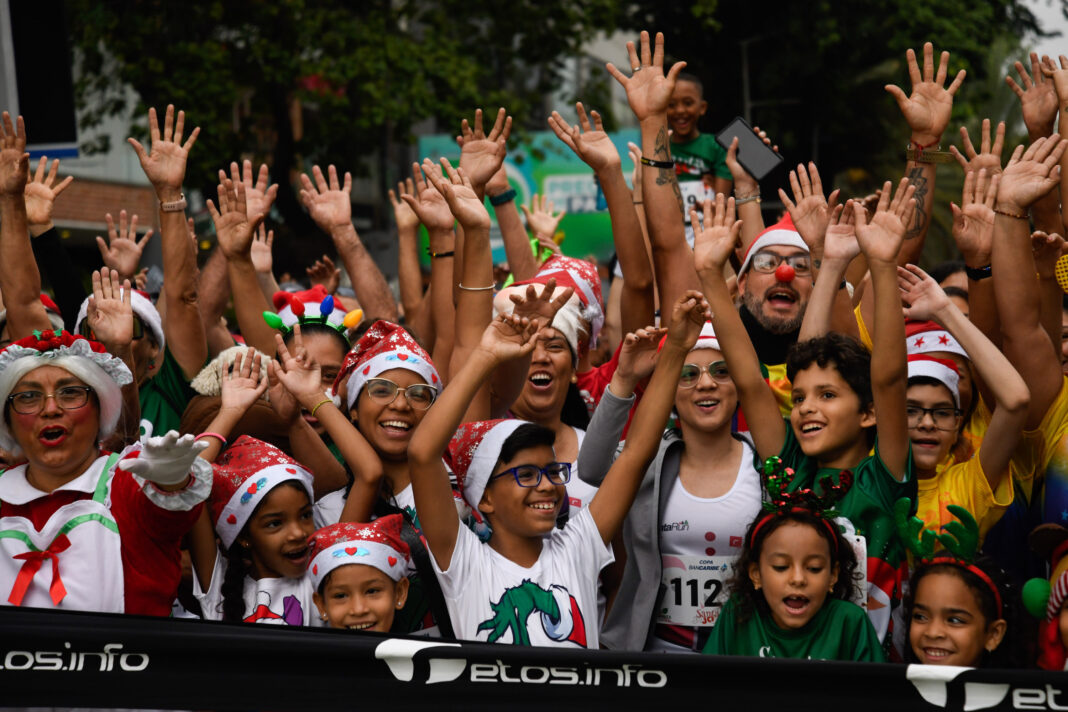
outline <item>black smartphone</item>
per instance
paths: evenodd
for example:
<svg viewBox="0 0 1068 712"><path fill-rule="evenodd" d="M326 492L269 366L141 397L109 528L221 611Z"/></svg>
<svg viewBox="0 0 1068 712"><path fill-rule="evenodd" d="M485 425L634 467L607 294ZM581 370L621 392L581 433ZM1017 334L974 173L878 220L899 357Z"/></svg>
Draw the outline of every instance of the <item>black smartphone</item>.
<svg viewBox="0 0 1068 712"><path fill-rule="evenodd" d="M764 143L754 132L751 125L742 117L737 117L716 134L717 141L725 150L729 149L734 138L738 136L739 142L737 157L739 162L754 179L761 180L784 160L782 156Z"/></svg>

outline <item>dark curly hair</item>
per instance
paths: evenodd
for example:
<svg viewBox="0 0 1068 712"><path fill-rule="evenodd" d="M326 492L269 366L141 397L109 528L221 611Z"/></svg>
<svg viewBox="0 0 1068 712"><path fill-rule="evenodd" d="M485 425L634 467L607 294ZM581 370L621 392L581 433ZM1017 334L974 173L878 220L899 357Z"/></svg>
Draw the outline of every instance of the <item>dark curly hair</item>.
<svg viewBox="0 0 1068 712"><path fill-rule="evenodd" d="M1006 621L1006 632L999 646L993 651L984 651L980 667L1008 668L1031 667L1025 663L1033 658L1027 651L1025 638L1022 634L1022 604L1019 597L1019 590L1002 569L989 557L980 554L972 564L989 577L997 587L1002 599L1002 613L1000 617ZM933 574L945 574L954 576L964 582L973 594L987 626L999 619L996 600L990 587L977 575L963 566L952 562L920 563L913 572L909 582L909 589L904 599L905 618L910 628L915 604L915 593L924 577ZM910 642L906 647L906 662L913 663L919 662L919 658L914 653ZM952 556L946 552L941 552L933 557Z"/></svg>
<svg viewBox="0 0 1068 712"><path fill-rule="evenodd" d="M858 396L861 413L873 404L871 377L871 354L860 342L834 331L823 336L804 341L800 341L791 346L787 354L787 377L791 382L795 380L797 373L814 365L823 368L831 366L836 370L854 393ZM866 432L870 446L874 443L874 427L869 427Z"/></svg>
<svg viewBox="0 0 1068 712"><path fill-rule="evenodd" d="M734 564L734 572L728 584L735 603L736 620L740 623L747 621L757 612L765 616L770 614L770 609L764 595L754 587L749 574L750 564L759 564L763 544L769 535L785 524L792 522L807 525L815 529L828 544L831 556L830 567L838 566L838 576L831 595L835 599L848 600L852 598L856 584L854 580L857 562L853 547L842 536L837 525L826 527L826 520L814 513L802 508L795 508L770 514L772 518L761 527L754 541L753 531L757 524L769 516L763 509L748 527L742 552ZM832 541L832 528L838 541Z"/></svg>

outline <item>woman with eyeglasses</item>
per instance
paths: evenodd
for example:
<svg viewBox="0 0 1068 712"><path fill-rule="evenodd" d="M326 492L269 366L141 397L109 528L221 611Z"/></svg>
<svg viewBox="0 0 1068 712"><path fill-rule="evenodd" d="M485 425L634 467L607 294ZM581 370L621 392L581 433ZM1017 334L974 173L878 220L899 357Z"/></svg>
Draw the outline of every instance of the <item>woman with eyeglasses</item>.
<svg viewBox="0 0 1068 712"><path fill-rule="evenodd" d="M732 432L732 423L739 400L711 324L706 323L697 341L686 357L674 395L675 427L665 431L657 454L646 472L623 533L627 559L620 586L602 628L601 644L615 650L701 651L725 597L733 560L740 554L746 529L761 507L762 490L751 444ZM595 486L609 469L635 397L635 387L651 371L662 330L648 329L626 337L620 356L620 364L593 417L581 451L582 477Z"/></svg>

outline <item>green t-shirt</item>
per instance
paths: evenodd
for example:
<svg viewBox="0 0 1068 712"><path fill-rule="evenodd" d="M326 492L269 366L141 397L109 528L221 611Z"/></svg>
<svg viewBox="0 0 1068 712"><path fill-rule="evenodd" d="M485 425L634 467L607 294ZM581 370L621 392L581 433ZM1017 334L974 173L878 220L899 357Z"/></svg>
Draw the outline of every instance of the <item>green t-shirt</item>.
<svg viewBox="0 0 1068 712"><path fill-rule="evenodd" d="M898 534L893 514L893 505L899 498L908 497L913 503L913 511L918 496L916 482L912 472L911 452L907 462L904 482L897 481L880 459L877 441L872 455L866 456L853 470L854 484L834 508L851 522L857 533L865 539L868 613L879 637L883 638L888 629L891 609L899 604L902 596L901 583L907 576L906 549ZM779 455L786 467L793 468L796 474L788 489L816 488L819 493L818 479L828 473L836 483L838 471L834 468L818 468L816 460L804 454L788 421L785 440ZM758 472L762 463L757 461Z"/></svg>
<svg viewBox="0 0 1068 712"><path fill-rule="evenodd" d="M702 134L690 141L679 143L671 142L670 147L671 154L675 164L677 177L680 182L701 180L703 175L711 174L717 177L732 180L732 176L726 164L726 152L711 134Z"/></svg>
<svg viewBox="0 0 1068 712"><path fill-rule="evenodd" d="M145 422L151 424L152 435L160 436L171 430L177 431L184 411L191 398L196 395L170 351L165 349L161 366L158 372L139 389L139 397L141 414L142 434L146 431Z"/></svg>
<svg viewBox="0 0 1068 712"><path fill-rule="evenodd" d="M850 602L837 599L827 599L818 613L804 627L794 630L783 630L768 616L758 610L744 623L739 623L735 613L736 598L732 597L722 609L703 650L703 654L866 662L885 662L886 658L873 626L862 608Z"/></svg>

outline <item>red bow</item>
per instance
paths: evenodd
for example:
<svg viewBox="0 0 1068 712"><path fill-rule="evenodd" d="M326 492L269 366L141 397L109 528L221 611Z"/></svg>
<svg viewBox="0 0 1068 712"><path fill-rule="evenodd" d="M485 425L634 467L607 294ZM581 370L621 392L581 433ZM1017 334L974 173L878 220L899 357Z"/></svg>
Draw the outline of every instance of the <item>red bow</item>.
<svg viewBox="0 0 1068 712"><path fill-rule="evenodd" d="M49 590L53 603L57 606L65 596L67 592L60 576L58 554L69 548L71 543L64 533L53 539L52 543L45 551L33 551L16 555L12 558L24 561L8 599L13 606L20 606L32 580L47 558L52 560L52 580Z"/></svg>

